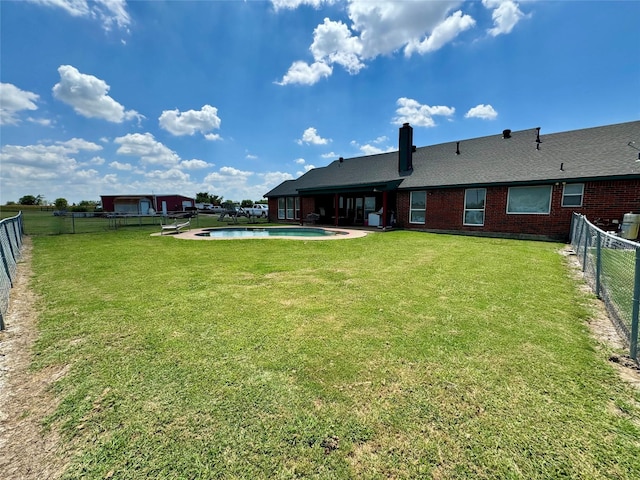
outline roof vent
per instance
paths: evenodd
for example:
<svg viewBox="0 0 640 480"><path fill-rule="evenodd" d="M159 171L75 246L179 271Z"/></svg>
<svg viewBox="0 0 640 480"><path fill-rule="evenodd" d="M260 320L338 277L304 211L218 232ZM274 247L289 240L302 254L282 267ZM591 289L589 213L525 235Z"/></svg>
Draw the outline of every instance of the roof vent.
<svg viewBox="0 0 640 480"><path fill-rule="evenodd" d="M460 155L460 151L459 147L460 143L459 141L457 142L456 143L456 155Z"/></svg>
<svg viewBox="0 0 640 480"><path fill-rule="evenodd" d="M536 143L541 143L540 134L540 127L536 127L537 134L536 135Z"/></svg>
<svg viewBox="0 0 640 480"><path fill-rule="evenodd" d="M343 157L339 157L338 161L340 162L338 163L343 163L344 159Z"/></svg>
<svg viewBox="0 0 640 480"><path fill-rule="evenodd" d="M510 129L506 129L502 132L503 135L503 139L506 139L511 138L511 131Z"/></svg>

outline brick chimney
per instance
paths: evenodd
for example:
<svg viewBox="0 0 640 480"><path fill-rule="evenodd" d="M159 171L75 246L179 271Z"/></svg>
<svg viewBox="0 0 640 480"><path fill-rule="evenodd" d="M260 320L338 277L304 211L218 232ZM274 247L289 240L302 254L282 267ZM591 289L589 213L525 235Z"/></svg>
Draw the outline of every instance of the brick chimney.
<svg viewBox="0 0 640 480"><path fill-rule="evenodd" d="M408 123L404 123L402 127L399 130L399 147L398 170L400 175L406 175L411 173L413 169L412 162L412 154L414 150L413 143L413 129Z"/></svg>

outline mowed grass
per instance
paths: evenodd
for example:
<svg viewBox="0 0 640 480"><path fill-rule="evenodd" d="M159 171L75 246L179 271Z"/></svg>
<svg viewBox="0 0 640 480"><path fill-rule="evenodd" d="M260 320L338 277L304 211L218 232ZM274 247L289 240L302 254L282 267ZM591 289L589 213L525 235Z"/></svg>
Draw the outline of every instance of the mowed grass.
<svg viewBox="0 0 640 480"><path fill-rule="evenodd" d="M64 478L175 479L243 478L257 479L318 478L332 479L441 478L640 478L640 395L621 381L588 333L589 301L577 288L555 244L441 235L396 231L337 241L246 240L234 241L189 241L168 237L151 237L140 230L34 238L34 288L40 297L40 337L36 347L35 368L69 365L68 373L53 387L60 404L46 426L60 430L72 456Z"/></svg>

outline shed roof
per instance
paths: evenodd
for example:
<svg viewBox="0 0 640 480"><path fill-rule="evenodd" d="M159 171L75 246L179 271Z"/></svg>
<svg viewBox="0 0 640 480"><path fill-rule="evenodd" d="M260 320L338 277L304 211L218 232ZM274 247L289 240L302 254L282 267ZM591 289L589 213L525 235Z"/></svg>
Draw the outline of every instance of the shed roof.
<svg viewBox="0 0 640 480"><path fill-rule="evenodd" d="M485 186L495 184L520 184L565 181L583 181L595 179L640 178L640 121L631 122L544 135L540 133L538 141L538 130L534 128L511 133L508 139L501 134L417 148L413 155L413 172L403 176L398 173L398 151L334 161L327 166L310 170L296 180L285 181L265 195L273 197L342 189L352 191L365 188L394 189L410 189L464 186Z"/></svg>

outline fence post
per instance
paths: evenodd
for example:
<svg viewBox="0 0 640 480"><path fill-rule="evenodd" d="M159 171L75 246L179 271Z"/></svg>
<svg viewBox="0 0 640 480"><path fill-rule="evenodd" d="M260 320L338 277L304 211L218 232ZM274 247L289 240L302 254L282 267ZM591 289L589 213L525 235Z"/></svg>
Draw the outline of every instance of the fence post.
<svg viewBox="0 0 640 480"><path fill-rule="evenodd" d="M601 252L601 232L598 228L596 231L596 243L597 241L596 250L596 270L595 277L596 275L595 282L595 293L598 298L601 298L600 291L600 287L601 267L602 263Z"/></svg>
<svg viewBox="0 0 640 480"><path fill-rule="evenodd" d="M640 306L640 247L636 247L635 252L635 261L634 288L632 308L632 322L631 327L630 350L630 357L637 361L638 326Z"/></svg>
<svg viewBox="0 0 640 480"><path fill-rule="evenodd" d="M587 250L589 230L588 226L586 226L586 221L585 223L583 219L583 225L585 225L584 230L585 236L584 234L583 258L582 271L584 272L586 271L587 259Z"/></svg>

